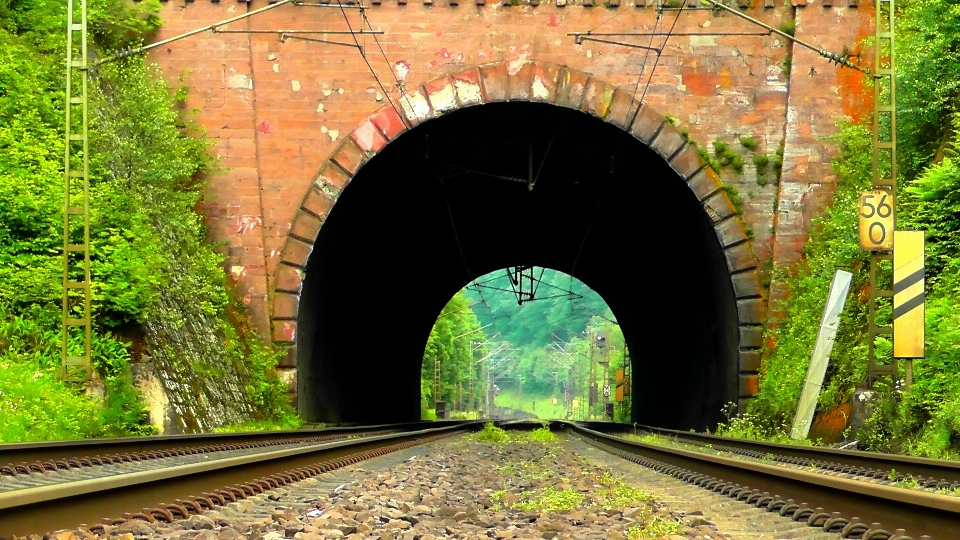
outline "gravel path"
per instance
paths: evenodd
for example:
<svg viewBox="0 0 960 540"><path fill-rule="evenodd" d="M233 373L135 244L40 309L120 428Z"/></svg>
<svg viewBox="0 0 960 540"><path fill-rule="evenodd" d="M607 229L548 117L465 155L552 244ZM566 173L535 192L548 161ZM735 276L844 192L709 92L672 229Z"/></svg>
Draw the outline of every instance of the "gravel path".
<svg viewBox="0 0 960 540"><path fill-rule="evenodd" d="M513 434L509 443L480 442L476 435L447 439L389 454L231 504L172 524L151 524L135 521L105 528L104 533L115 540L166 539L199 540L259 540L348 538L352 540L429 540L441 538L488 539L524 539L659 538L673 540L835 539L839 538L687 484L616 457L572 437L558 436L554 441L532 442L529 434ZM76 540L72 532L53 535L58 540Z"/></svg>

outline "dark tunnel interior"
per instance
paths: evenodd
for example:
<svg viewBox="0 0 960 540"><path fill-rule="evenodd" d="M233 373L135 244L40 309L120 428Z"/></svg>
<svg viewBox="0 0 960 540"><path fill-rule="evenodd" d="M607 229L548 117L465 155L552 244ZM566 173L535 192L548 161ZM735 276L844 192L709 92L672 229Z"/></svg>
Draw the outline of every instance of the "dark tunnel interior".
<svg viewBox="0 0 960 540"><path fill-rule="evenodd" d="M396 139L365 165L342 193L321 230L308 265L300 303L298 346L298 407L306 421L377 423L419 419L421 357L430 331L445 302L472 279L507 266L532 265L553 268L575 276L602 296L620 323L633 359L633 419L637 422L676 429L705 428L720 420L723 403L737 400L737 326L735 298L720 246L708 219L692 192L660 156L616 127L584 113L547 104L513 102L465 108L415 127Z"/></svg>

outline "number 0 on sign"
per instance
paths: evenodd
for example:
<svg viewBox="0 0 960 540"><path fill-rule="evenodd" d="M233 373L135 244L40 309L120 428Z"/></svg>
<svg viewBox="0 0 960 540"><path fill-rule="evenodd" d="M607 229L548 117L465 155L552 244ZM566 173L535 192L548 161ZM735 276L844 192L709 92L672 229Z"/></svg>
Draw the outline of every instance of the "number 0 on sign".
<svg viewBox="0 0 960 540"><path fill-rule="evenodd" d="M860 243L862 249L870 251L889 251L893 249L893 212L893 196L890 192L883 190L874 190L861 193L859 201L859 221Z"/></svg>

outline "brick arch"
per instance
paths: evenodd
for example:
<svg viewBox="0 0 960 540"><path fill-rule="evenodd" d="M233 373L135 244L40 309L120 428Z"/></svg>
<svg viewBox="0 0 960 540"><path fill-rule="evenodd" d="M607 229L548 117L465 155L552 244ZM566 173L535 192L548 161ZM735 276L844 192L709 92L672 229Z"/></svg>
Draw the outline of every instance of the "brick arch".
<svg viewBox="0 0 960 540"><path fill-rule="evenodd" d="M722 179L701 159L697 146L686 141L677 128L647 102L638 107L631 90L617 87L602 79L559 65L540 62L503 61L479 66L425 83L399 99L398 111L388 105L369 116L342 142L322 166L316 180L308 189L291 224L271 288L273 296L271 305L272 339L278 344L295 342L300 293L308 260L325 219L342 191L361 167L394 139L412 127L463 107L506 101L544 102L582 111L617 126L658 153L685 182L697 198L712 224L724 253L737 304L739 332L739 394L742 402L756 393L765 305L762 298L757 262L743 223L723 188ZM296 348L292 345L287 365L292 367Z"/></svg>

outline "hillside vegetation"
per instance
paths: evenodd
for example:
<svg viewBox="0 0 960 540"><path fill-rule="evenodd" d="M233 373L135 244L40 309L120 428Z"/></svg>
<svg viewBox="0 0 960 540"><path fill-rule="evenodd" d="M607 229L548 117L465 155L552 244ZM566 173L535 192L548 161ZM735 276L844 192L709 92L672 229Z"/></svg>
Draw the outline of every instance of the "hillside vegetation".
<svg viewBox="0 0 960 540"><path fill-rule="evenodd" d="M289 416L284 387L268 374L277 357L246 330L242 306L231 295L221 267L224 258L208 242L202 217L195 212L202 197L203 173L211 166L202 132L191 125L182 104L186 89L170 89L156 71L137 58L102 66L90 75L91 223L95 368L108 389L104 400L82 394L56 380L54 373L60 362L60 308L63 183L62 171L66 3L62 0L11 0L0 3L0 442L153 433L139 395L131 383L130 365L135 346L142 355L165 345L145 338L145 325L183 324L180 312L193 311L206 318L223 344L224 356L210 360L230 366L242 375L251 409L262 419ZM90 0L90 27L100 58L121 46L133 45L160 25L158 1ZM167 309L158 309L163 297Z"/></svg>

